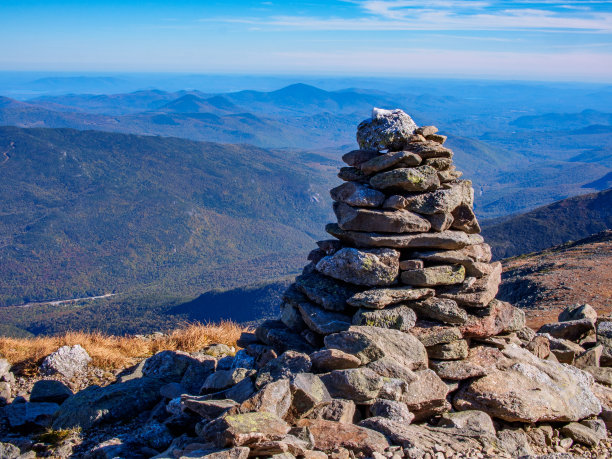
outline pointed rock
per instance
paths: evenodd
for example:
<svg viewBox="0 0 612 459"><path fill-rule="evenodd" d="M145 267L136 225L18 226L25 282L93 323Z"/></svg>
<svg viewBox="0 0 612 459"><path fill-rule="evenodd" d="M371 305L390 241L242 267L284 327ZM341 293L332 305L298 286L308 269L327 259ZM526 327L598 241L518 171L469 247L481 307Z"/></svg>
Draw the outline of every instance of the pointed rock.
<svg viewBox="0 0 612 459"><path fill-rule="evenodd" d="M408 144L412 135L418 126L414 122L411 117L401 110L386 110L374 108L372 114L372 118L365 120L358 125L357 134L357 141L361 149L368 150L383 150L398 151Z"/></svg>

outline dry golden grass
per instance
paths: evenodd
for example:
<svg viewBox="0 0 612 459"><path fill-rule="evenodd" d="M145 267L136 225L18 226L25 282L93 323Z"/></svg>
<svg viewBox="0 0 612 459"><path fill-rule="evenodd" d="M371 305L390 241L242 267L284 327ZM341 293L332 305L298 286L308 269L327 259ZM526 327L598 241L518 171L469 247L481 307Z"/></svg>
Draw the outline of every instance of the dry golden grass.
<svg viewBox="0 0 612 459"><path fill-rule="evenodd" d="M130 336L114 336L97 333L69 332L59 336L28 338L0 338L0 356L7 359L14 367L14 371L24 374L32 374L36 372L44 357L65 345L73 345L80 344L89 354L92 358L92 365L108 370L122 369L132 365L140 359L147 357L163 350L179 350L189 352L196 351L210 344L219 343L235 346L238 338L245 329L236 323L228 321L217 324L208 324L194 323L184 324L175 330L163 336L156 336L146 339Z"/></svg>

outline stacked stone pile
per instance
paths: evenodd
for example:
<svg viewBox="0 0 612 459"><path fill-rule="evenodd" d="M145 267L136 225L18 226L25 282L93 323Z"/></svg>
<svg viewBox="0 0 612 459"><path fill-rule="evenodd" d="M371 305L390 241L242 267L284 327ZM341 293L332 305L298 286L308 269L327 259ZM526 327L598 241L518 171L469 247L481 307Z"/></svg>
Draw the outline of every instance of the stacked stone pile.
<svg viewBox="0 0 612 459"><path fill-rule="evenodd" d="M345 154L342 159L349 165L340 170L339 177L346 182L331 190L337 221L325 229L337 239L321 241L308 258L312 261L285 294L280 320L265 323L257 331L257 338L281 352L285 350L313 351L322 347L354 355L354 342L387 340L400 349L392 359L362 351L357 353L362 368L369 368L382 377L402 377L406 382L427 387L433 399L422 406L420 402L410 407L418 420L451 409L446 395L457 390L460 381L488 375L499 359L495 336L503 333L518 332L525 328L524 312L495 299L501 279L501 262L491 263L491 249L479 234L480 228L473 211L473 189L470 181L462 180L452 161L453 152L443 145L446 139L433 126L419 127L401 110L390 111L374 109L373 118L360 124L357 137L361 149Z"/></svg>

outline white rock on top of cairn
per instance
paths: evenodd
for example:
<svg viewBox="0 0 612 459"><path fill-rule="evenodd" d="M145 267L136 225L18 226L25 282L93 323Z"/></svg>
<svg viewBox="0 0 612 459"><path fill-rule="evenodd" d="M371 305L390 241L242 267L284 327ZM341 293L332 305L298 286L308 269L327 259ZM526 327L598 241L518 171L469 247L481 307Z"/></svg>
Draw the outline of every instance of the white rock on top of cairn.
<svg viewBox="0 0 612 459"><path fill-rule="evenodd" d="M450 400L457 410L482 410L495 417L513 422L576 421L598 413L601 406L590 389L591 375L568 370L556 362L541 363L512 348L518 344L528 347L529 339L522 342L516 335L534 337L525 330L525 313L509 304L495 299L501 279L501 263L491 263L491 249L483 240L473 208L473 189L470 181L461 179L452 162L453 151L443 146L446 139L432 126L420 127L402 110L373 109L372 117L359 125L356 138L361 149L342 156L349 167L343 167L338 175L345 183L331 190L337 221L325 228L336 239L319 242L308 258L310 262L284 296L280 320L264 322L255 332L258 339L279 354L288 350L304 352L338 352L357 357L362 364L356 368L324 366L331 373L323 379L331 395L342 393L355 403L369 405L380 399L404 402L417 422L451 410ZM517 381L532 374L530 389L506 393L496 381ZM581 401L582 410L569 410L571 397ZM367 426L383 429L376 416ZM535 400L537 392L546 394L547 399Z"/></svg>

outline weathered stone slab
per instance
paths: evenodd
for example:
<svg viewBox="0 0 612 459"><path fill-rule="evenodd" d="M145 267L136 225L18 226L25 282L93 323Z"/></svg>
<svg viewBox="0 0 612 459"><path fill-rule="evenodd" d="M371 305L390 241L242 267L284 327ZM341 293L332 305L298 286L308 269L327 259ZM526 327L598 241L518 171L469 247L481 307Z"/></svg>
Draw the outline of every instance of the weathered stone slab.
<svg viewBox="0 0 612 459"><path fill-rule="evenodd" d="M452 326L447 326L439 323L426 321L422 320L418 320L415 326L409 332L417 338L423 345L427 347L439 344L448 343L463 338L463 335L458 327Z"/></svg>
<svg viewBox="0 0 612 459"><path fill-rule="evenodd" d="M310 356L314 370L321 372L326 372L341 369L345 369L356 368L360 366L361 360L357 357L339 350L337 349L323 349L313 353Z"/></svg>
<svg viewBox="0 0 612 459"><path fill-rule="evenodd" d="M421 158L425 159L436 158L452 158L453 154L451 150L442 146L436 142L432 141L427 141L425 142L414 142L407 145L404 149L412 152L418 154Z"/></svg>
<svg viewBox="0 0 612 459"><path fill-rule="evenodd" d="M476 310L475 314L470 314L466 323L461 326L461 331L464 337L483 338L497 335L510 327L515 319L514 308L511 304L497 300L492 300L487 308Z"/></svg>
<svg viewBox="0 0 612 459"><path fill-rule="evenodd" d="M352 181L362 183L369 183L369 177L364 174L359 168L355 167L342 167L337 175L341 180L348 181Z"/></svg>
<svg viewBox="0 0 612 459"><path fill-rule="evenodd" d="M216 419L205 426L200 435L206 440L213 442L219 447L232 446L247 446L251 444L267 441L281 440L290 430L290 426L284 421L273 414L266 412L254 412L248 413L224 416Z"/></svg>
<svg viewBox="0 0 612 459"><path fill-rule="evenodd" d="M453 231L449 230L438 233L404 234L393 235L389 234L348 231L343 230L336 224L329 224L325 226L327 232L340 240L359 247L390 247L398 249L408 248L417 249L459 249L470 245L483 243L484 239L479 234L472 234L470 235L460 231Z"/></svg>
<svg viewBox="0 0 612 459"><path fill-rule="evenodd" d="M377 286L389 285L395 282L399 273L399 252L395 250L391 249L360 250L352 248L344 248L330 256L325 257L316 265L316 269L321 273L340 280L358 285Z"/></svg>
<svg viewBox="0 0 612 459"><path fill-rule="evenodd" d="M466 340L457 340L453 342L435 345L427 348L427 351L430 359L447 360L460 360L468 357L468 344Z"/></svg>
<svg viewBox="0 0 612 459"><path fill-rule="evenodd" d="M537 333L546 333L556 338L565 339L573 341L577 341L578 340L588 333L595 331L595 324L593 320L589 318L585 318L583 319L552 323L541 326Z"/></svg>
<svg viewBox="0 0 612 459"><path fill-rule="evenodd" d="M416 233L429 231L430 227L430 222L414 213L404 210L398 210L394 211L365 209L352 207L344 203L335 202L333 206L340 227L345 230L351 230L372 232L395 233Z"/></svg>
<svg viewBox="0 0 612 459"><path fill-rule="evenodd" d="M257 326L255 333L256 337L262 342L272 347L279 354L284 352L290 349L308 353L312 352L313 348L304 338L288 329L286 325L277 320L268 320Z"/></svg>
<svg viewBox="0 0 612 459"><path fill-rule="evenodd" d="M437 171L430 166L421 166L413 168L400 168L389 171L379 173L370 178L370 185L376 189L385 191L416 192L432 190L440 186L440 183Z"/></svg>
<svg viewBox="0 0 612 459"><path fill-rule="evenodd" d="M429 289L404 287L396 287L392 288L372 289L357 293L347 300L347 303L353 306L374 309L381 309L387 306L407 301L418 300L424 298L432 297L435 293L433 289Z"/></svg>
<svg viewBox="0 0 612 459"><path fill-rule="evenodd" d="M432 370L428 369L415 372L416 378L407 384L405 391L401 399L407 406L410 412L415 415L415 422L427 419L433 416L449 411L451 407L450 403L445 399L449 390L447 386Z"/></svg>
<svg viewBox="0 0 612 459"><path fill-rule="evenodd" d="M384 202L383 207L389 207L407 209L420 214L430 215L448 213L452 212L463 203L470 205L473 201L473 191L470 181L464 180L454 184L446 185L442 188L429 192L403 196L392 196Z"/></svg>

